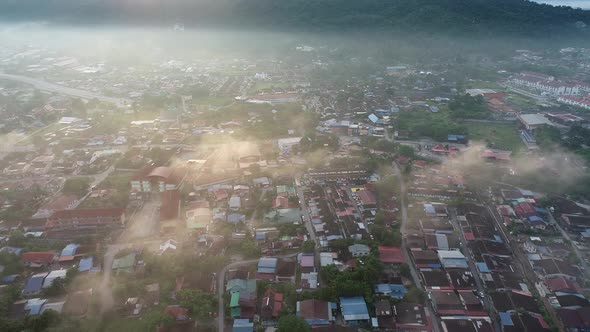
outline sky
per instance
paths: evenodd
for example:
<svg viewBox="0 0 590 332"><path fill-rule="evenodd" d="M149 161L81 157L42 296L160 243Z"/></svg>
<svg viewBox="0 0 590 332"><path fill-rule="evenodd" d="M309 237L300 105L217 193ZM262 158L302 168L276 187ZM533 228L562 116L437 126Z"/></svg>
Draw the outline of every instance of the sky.
<svg viewBox="0 0 590 332"><path fill-rule="evenodd" d="M533 0L541 3L545 3L553 5L564 5L574 7L579 7L585 9L590 9L590 0Z"/></svg>

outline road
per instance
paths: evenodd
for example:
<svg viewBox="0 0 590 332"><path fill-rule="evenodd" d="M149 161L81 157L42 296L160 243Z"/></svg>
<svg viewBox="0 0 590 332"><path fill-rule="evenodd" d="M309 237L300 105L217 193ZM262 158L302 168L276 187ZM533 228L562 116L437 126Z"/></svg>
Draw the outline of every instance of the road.
<svg viewBox="0 0 590 332"><path fill-rule="evenodd" d="M408 220L407 216L406 195L406 186L399 167L395 161L392 164L394 174L400 181L400 191L401 219L400 232L402 236L402 249L405 253L404 258L406 263L410 269L410 272L415 285L421 290L426 291L422 285L416 269L411 259L406 239L406 228ZM440 332L441 330L439 318L433 313L435 312L432 306L432 301L427 300L428 304L424 306L425 312L432 320L434 332Z"/></svg>
<svg viewBox="0 0 590 332"><path fill-rule="evenodd" d="M561 227L559 223L557 223L553 216L553 214L549 211L548 210L551 223L559 230L562 235L562 237L569 241L574 252L578 258L582 267L585 270L583 271L585 276L588 277L588 274L590 271L584 255L578 248L576 244L575 245L575 240L572 240L569 234Z"/></svg>
<svg viewBox="0 0 590 332"><path fill-rule="evenodd" d="M114 245L109 245L105 253L103 264L103 278L99 288L100 303L101 309L101 313L107 312L112 309L114 305L114 301L110 285L111 273L111 269L115 255L122 249L127 245L116 244Z"/></svg>
<svg viewBox="0 0 590 332"><path fill-rule="evenodd" d="M493 325L496 332L501 332L500 325L498 324L499 320L499 317L492 302L487 293L474 262L475 260L472 253L466 244L468 243L464 233L461 229L461 225L457 219L457 212L455 208L449 208L450 220L453 227L458 234L460 234L461 247L461 251L466 256L469 269L476 283L477 290L482 294L484 294L483 301L484 308L489 312L491 317L494 321Z"/></svg>
<svg viewBox="0 0 590 332"><path fill-rule="evenodd" d="M246 265L257 263L259 260L257 257L256 259L244 260L238 261L225 266L219 273L217 277L218 279L217 289L218 311L218 332L225 332L225 311L224 300L223 296L225 292L225 274L231 269ZM298 256L298 252L293 254L278 256L272 256L279 258L288 258Z"/></svg>
<svg viewBox="0 0 590 332"><path fill-rule="evenodd" d="M114 104L120 106L131 105L131 100L123 98L110 97L84 90L64 86L51 83L30 77L0 73L0 79L16 81L32 85L37 89L49 92L54 92L84 99L96 99Z"/></svg>
<svg viewBox="0 0 590 332"><path fill-rule="evenodd" d="M296 188L298 197L300 204L301 210L303 214L305 220L304 224L306 228L311 240L315 242L316 249L320 248L319 240L316 238L315 231L312 224L311 218L304 195L302 186L301 185L301 179L299 175L296 179Z"/></svg>

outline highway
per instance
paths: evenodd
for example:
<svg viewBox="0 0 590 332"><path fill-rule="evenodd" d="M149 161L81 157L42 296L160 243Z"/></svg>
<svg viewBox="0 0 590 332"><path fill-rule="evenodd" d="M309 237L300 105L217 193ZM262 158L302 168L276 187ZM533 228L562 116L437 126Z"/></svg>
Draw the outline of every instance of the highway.
<svg viewBox="0 0 590 332"><path fill-rule="evenodd" d="M0 79L15 81L29 84L42 91L53 92L89 100L92 99L96 99L114 104L120 106L125 106L131 104L131 100L123 98L110 97L88 91L55 84L29 77L24 76L0 73Z"/></svg>

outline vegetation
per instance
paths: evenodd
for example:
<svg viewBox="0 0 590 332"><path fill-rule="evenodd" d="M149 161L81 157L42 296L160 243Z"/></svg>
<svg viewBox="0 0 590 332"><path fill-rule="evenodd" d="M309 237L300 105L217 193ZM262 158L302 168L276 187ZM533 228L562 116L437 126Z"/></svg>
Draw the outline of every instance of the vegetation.
<svg viewBox="0 0 590 332"><path fill-rule="evenodd" d="M213 295L205 293L195 289L185 289L180 291L177 295L181 306L189 309L191 315L198 319L203 319L212 317L212 313L216 311L216 301Z"/></svg>
<svg viewBox="0 0 590 332"><path fill-rule="evenodd" d="M287 315L279 318L278 325L278 332L310 332L312 331L311 327L307 324L303 318L292 315Z"/></svg>
<svg viewBox="0 0 590 332"><path fill-rule="evenodd" d="M70 178L65 181L62 192L65 194L69 194L74 195L78 197L83 197L88 192L90 185L90 179L85 177L79 177L77 178Z"/></svg>
<svg viewBox="0 0 590 332"><path fill-rule="evenodd" d="M431 113L431 112L422 111L420 112L404 112L399 115L396 122L397 128L399 130L408 130L411 138L429 137L438 141L446 141L448 135L453 134L467 134L468 130L466 125L459 124L454 120L450 118L448 112Z"/></svg>
<svg viewBox="0 0 590 332"><path fill-rule="evenodd" d="M566 35L585 36L584 30L578 28L574 23L578 21L589 22L590 16L587 12L566 7L555 7L530 1L475 0L464 2L448 0L383 1L371 0L360 2L351 0L317 1L310 0L284 1L265 0L247 1L234 0L224 1L179 2L167 8L167 15L187 24L196 23L203 25L211 24L241 27L255 27L277 31L285 29L344 30L375 29L379 31L410 31L446 33L456 35L472 35L487 36L494 35L517 36L558 37ZM101 2L93 2L83 6L72 2L54 3L40 3L33 8L9 2L0 7L1 16L10 20L44 20L86 22L94 23L106 20L120 20L120 6L108 6ZM161 13L157 11L134 11L125 16L125 22L161 22ZM70 18L62 13L77 12L76 16Z"/></svg>
<svg viewBox="0 0 590 332"><path fill-rule="evenodd" d="M467 94L456 96L449 104L449 109L452 117L458 119L484 119L489 118L491 113L487 109L487 107L484 100L482 96L478 96L474 97Z"/></svg>
<svg viewBox="0 0 590 332"><path fill-rule="evenodd" d="M521 139L515 125L511 123L469 123L467 127L468 129L468 136L471 141L478 141L484 143L487 147L505 150L509 150L516 152L524 147Z"/></svg>

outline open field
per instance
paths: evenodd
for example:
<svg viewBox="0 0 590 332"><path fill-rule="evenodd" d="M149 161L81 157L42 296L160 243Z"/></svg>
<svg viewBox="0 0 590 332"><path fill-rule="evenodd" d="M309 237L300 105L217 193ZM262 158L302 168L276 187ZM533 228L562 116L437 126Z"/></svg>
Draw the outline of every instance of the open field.
<svg viewBox="0 0 590 332"><path fill-rule="evenodd" d="M464 124L467 126L469 134L469 139L472 141L480 141L484 143L492 145L494 148L506 150L510 150L516 152L525 146L519 135L516 124L486 123L470 123L472 122Z"/></svg>

